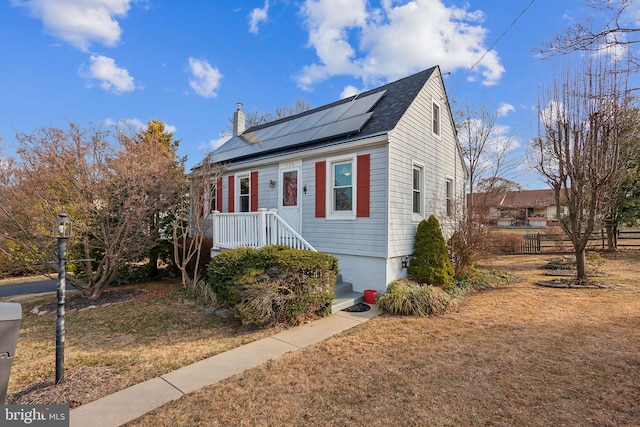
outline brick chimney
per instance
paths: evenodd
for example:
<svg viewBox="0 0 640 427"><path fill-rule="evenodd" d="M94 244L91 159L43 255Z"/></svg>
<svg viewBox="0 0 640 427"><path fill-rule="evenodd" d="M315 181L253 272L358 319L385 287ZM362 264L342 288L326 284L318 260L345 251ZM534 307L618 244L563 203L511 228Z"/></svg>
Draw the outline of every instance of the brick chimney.
<svg viewBox="0 0 640 427"><path fill-rule="evenodd" d="M242 110L242 103L238 102L237 105L237 109L233 116L233 136L237 136L242 134L245 129L245 118L244 113Z"/></svg>

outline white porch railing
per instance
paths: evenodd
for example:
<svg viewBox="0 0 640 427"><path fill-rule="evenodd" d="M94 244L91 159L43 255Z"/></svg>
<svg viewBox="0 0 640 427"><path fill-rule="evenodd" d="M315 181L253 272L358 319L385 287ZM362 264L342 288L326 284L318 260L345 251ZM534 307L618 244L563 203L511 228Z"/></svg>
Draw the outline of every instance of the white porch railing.
<svg viewBox="0 0 640 427"><path fill-rule="evenodd" d="M249 247L258 248L269 245L282 244L297 249L316 251L307 241L280 217L275 209L268 211L262 207L256 212L234 213L221 213L217 211L212 211L213 229L213 249L227 249L239 247Z"/></svg>

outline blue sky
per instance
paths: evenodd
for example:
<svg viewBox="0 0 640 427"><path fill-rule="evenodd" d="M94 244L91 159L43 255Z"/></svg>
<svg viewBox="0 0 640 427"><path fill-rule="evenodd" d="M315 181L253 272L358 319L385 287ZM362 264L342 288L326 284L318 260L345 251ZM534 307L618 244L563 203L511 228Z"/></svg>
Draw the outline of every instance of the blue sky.
<svg viewBox="0 0 640 427"><path fill-rule="evenodd" d="M162 0L0 0L0 138L6 156L15 146L15 132L32 133L40 127L66 127L69 121L87 127L92 123L112 123L124 120L142 125L154 117L164 122L180 141L180 154L188 156L187 166L193 166L205 153L220 144L237 102L242 102L246 111L270 112L281 106L292 106L299 97L316 107L439 64L445 74L445 84L452 104L480 103L505 112L498 121L498 132L514 136L512 157L523 165L515 179L529 189L543 186L524 166L524 148L537 129L535 109L539 85L549 82L554 63L536 59L533 50L567 28L574 20L594 11L585 8L583 0L386 0L251 0L245 1L207 0L176 1Z"/></svg>

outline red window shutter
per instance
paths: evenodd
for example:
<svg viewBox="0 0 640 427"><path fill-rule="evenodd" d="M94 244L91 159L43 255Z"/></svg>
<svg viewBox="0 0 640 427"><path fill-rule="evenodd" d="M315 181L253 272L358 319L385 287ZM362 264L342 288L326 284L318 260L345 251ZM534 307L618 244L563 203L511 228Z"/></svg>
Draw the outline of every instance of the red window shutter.
<svg viewBox="0 0 640 427"><path fill-rule="evenodd" d="M216 206L218 211L222 211L222 203L223 197L222 193L223 183L222 178L217 179L216 192Z"/></svg>
<svg viewBox="0 0 640 427"><path fill-rule="evenodd" d="M325 217L326 215L326 162L316 162L315 169L316 167L316 179L315 184L316 188L315 201L315 217Z"/></svg>
<svg viewBox="0 0 640 427"><path fill-rule="evenodd" d="M235 177L233 176L229 176L228 179L228 212L233 213L234 211L234 187Z"/></svg>
<svg viewBox="0 0 640 427"><path fill-rule="evenodd" d="M253 171L255 172L251 172L250 179L250 210L253 212L257 211L258 207L258 171Z"/></svg>
<svg viewBox="0 0 640 427"><path fill-rule="evenodd" d="M361 155L357 157L357 198L356 217L370 217L370 154L365 155Z"/></svg>

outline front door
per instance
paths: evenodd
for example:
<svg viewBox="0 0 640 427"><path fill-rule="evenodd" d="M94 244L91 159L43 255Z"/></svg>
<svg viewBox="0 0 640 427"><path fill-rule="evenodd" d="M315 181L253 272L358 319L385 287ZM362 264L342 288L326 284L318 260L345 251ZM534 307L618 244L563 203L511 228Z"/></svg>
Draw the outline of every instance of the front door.
<svg viewBox="0 0 640 427"><path fill-rule="evenodd" d="M301 233L301 161L283 163L279 165L279 180L278 213L296 232Z"/></svg>

